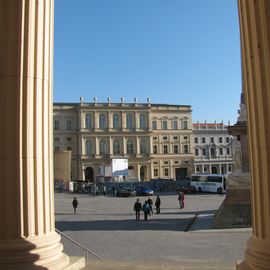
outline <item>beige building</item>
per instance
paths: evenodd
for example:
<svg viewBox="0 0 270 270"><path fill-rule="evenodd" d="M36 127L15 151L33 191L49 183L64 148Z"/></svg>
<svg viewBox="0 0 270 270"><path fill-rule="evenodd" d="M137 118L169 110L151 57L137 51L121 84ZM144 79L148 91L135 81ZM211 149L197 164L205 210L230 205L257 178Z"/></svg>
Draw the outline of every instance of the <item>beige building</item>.
<svg viewBox="0 0 270 270"><path fill-rule="evenodd" d="M140 181L146 181L153 178L178 179L184 178L192 173L193 165L193 144L191 106L142 103L137 103L135 98L134 103L124 103L122 98L122 103L111 103L109 98L107 103L84 103L81 98L81 103L54 103L54 151L72 150L72 171L71 178L74 180L85 180L90 182L94 182L100 174L100 168L102 165L109 166L113 158L124 158L128 159L128 175L127 179L137 179Z"/></svg>
<svg viewBox="0 0 270 270"><path fill-rule="evenodd" d="M232 144L233 140L233 136L229 135L228 130L228 126L221 123L193 123L194 147L194 173L214 173L225 174L232 171L234 160L233 162Z"/></svg>

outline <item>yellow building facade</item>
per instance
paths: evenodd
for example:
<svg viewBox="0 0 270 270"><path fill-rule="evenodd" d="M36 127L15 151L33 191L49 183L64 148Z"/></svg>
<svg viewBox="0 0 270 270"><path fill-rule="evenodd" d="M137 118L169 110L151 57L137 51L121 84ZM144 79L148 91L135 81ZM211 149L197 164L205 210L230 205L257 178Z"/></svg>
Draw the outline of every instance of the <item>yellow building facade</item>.
<svg viewBox="0 0 270 270"><path fill-rule="evenodd" d="M124 158L128 160L128 175L124 180L131 180L146 181L159 178L168 179L184 179L192 173L193 165L193 155L192 114L191 106L143 103L110 103L96 103L98 102L88 103L81 102L79 103L54 103L54 150L59 151L68 150L72 151L72 180L83 180L91 182L95 182L100 173L100 166L110 166L112 158Z"/></svg>

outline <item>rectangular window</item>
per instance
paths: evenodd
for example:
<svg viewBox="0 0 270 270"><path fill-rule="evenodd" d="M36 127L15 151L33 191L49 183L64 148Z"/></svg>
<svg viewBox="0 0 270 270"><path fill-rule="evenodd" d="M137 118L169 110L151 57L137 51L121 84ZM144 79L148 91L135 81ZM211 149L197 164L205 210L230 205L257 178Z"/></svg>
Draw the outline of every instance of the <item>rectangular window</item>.
<svg viewBox="0 0 270 270"><path fill-rule="evenodd" d="M178 154L179 152L179 150L178 145L174 145L173 147L174 151L174 154Z"/></svg>
<svg viewBox="0 0 270 270"><path fill-rule="evenodd" d="M205 137L202 137L202 143L206 143L206 141Z"/></svg>
<svg viewBox="0 0 270 270"><path fill-rule="evenodd" d="M164 161L164 165L168 165L170 163L168 161Z"/></svg>
<svg viewBox="0 0 270 270"><path fill-rule="evenodd" d="M230 142L230 138L228 137L226 137L226 143L229 143Z"/></svg>
<svg viewBox="0 0 270 270"><path fill-rule="evenodd" d="M66 124L66 128L67 130L71 130L72 123L71 120L67 120Z"/></svg>
<svg viewBox="0 0 270 270"><path fill-rule="evenodd" d="M222 157L223 153L223 148L220 148L219 151L219 153Z"/></svg>
<svg viewBox="0 0 270 270"><path fill-rule="evenodd" d="M163 130L167 130L167 121L163 120L165 121L162 121L162 128Z"/></svg>
<svg viewBox="0 0 270 270"><path fill-rule="evenodd" d="M71 137L67 137L67 141L70 142L72 141L72 138Z"/></svg>
<svg viewBox="0 0 270 270"><path fill-rule="evenodd" d="M172 125L173 123L173 125L172 129L177 130L178 128L178 124L177 120L173 120Z"/></svg>
<svg viewBox="0 0 270 270"><path fill-rule="evenodd" d="M59 142L60 138L59 140L59 137L55 137L54 140L55 142Z"/></svg>
<svg viewBox="0 0 270 270"><path fill-rule="evenodd" d="M59 130L59 120L55 120L54 123L54 130Z"/></svg>
<svg viewBox="0 0 270 270"><path fill-rule="evenodd" d="M179 161L174 161L174 164L179 164Z"/></svg>
<svg viewBox="0 0 270 270"><path fill-rule="evenodd" d="M199 156L199 149L196 148L195 151L195 156Z"/></svg>
<svg viewBox="0 0 270 270"><path fill-rule="evenodd" d="M173 138L174 141L177 141L178 139L177 135L176 137L175 135Z"/></svg>
<svg viewBox="0 0 270 270"><path fill-rule="evenodd" d="M188 122L185 120L183 120L182 123L182 129L188 129Z"/></svg>
<svg viewBox="0 0 270 270"><path fill-rule="evenodd" d="M158 162L156 161L155 160L154 165L158 165Z"/></svg>
<svg viewBox="0 0 270 270"><path fill-rule="evenodd" d="M206 149L204 147L202 150L202 155L205 156L206 156Z"/></svg>
<svg viewBox="0 0 270 270"><path fill-rule="evenodd" d="M156 168L154 168L154 177L158 177L159 176L158 171L158 169Z"/></svg>
<svg viewBox="0 0 270 270"><path fill-rule="evenodd" d="M219 137L219 143L222 143L223 142L223 138L221 137Z"/></svg>
<svg viewBox="0 0 270 270"><path fill-rule="evenodd" d="M189 153L188 145L184 145L184 152L185 154Z"/></svg>
<svg viewBox="0 0 270 270"><path fill-rule="evenodd" d="M164 176L168 177L169 175L169 169L168 168L164 168Z"/></svg>
<svg viewBox="0 0 270 270"><path fill-rule="evenodd" d="M228 148L226 149L227 155L231 155L231 153L230 148Z"/></svg>
<svg viewBox="0 0 270 270"><path fill-rule="evenodd" d="M153 145L153 152L154 154L158 154L158 146L157 145Z"/></svg>
<svg viewBox="0 0 270 270"><path fill-rule="evenodd" d="M152 121L152 129L155 130L157 129L157 121Z"/></svg>
<svg viewBox="0 0 270 270"><path fill-rule="evenodd" d="M152 140L157 141L157 137L156 136L152 138L154 139Z"/></svg>
<svg viewBox="0 0 270 270"><path fill-rule="evenodd" d="M67 149L68 151L72 151L72 147L70 146L68 146Z"/></svg>
<svg viewBox="0 0 270 270"><path fill-rule="evenodd" d="M168 145L163 145L163 154L168 154Z"/></svg>
<svg viewBox="0 0 270 270"><path fill-rule="evenodd" d="M211 143L214 143L214 137L211 137L210 140Z"/></svg>
<svg viewBox="0 0 270 270"><path fill-rule="evenodd" d="M168 141L168 137L167 136L163 136L163 141Z"/></svg>
<svg viewBox="0 0 270 270"><path fill-rule="evenodd" d="M198 143L198 138L196 136L194 139L195 144L196 143Z"/></svg>
<svg viewBox="0 0 270 270"><path fill-rule="evenodd" d="M186 140L188 139L188 136L185 136L183 137L185 141Z"/></svg>

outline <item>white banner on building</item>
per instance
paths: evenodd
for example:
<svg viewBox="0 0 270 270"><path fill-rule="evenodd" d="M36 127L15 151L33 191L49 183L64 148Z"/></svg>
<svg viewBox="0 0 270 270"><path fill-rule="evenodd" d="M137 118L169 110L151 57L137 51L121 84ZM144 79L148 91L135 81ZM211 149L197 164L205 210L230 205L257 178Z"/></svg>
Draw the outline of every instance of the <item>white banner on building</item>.
<svg viewBox="0 0 270 270"><path fill-rule="evenodd" d="M128 159L112 159L112 176L128 176Z"/></svg>

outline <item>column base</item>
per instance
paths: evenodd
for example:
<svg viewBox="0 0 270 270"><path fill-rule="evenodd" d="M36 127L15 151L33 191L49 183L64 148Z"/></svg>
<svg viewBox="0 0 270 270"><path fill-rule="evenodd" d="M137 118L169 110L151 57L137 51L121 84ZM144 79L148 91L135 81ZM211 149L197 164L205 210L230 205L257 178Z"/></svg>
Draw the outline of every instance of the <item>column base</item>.
<svg viewBox="0 0 270 270"><path fill-rule="evenodd" d="M269 270L270 262L270 240L264 240L252 237L247 241L247 248L245 256L245 260L238 265L237 266L237 270Z"/></svg>
<svg viewBox="0 0 270 270"><path fill-rule="evenodd" d="M30 237L17 239L5 240L0 240L0 269L13 270L17 270L22 269L26 270L39 269L50 269L59 270L65 269L69 262L69 257L63 253L63 246L60 242L60 236L54 232L40 236Z"/></svg>

